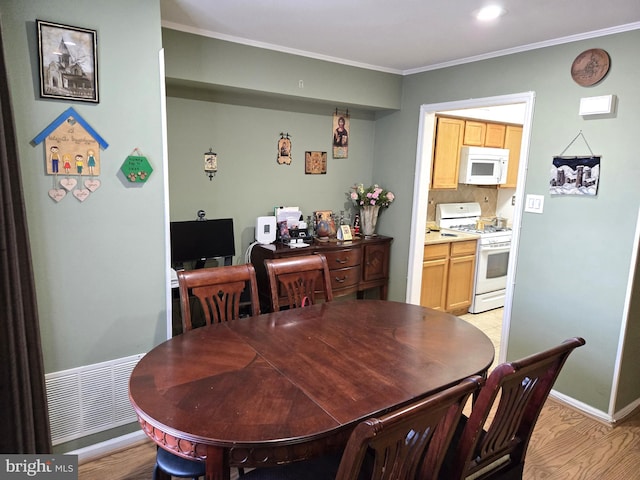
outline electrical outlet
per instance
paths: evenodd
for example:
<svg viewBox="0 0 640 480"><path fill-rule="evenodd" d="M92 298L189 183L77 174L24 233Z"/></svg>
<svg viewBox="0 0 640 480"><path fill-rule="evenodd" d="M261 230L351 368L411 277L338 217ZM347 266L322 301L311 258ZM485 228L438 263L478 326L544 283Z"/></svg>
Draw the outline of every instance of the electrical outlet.
<svg viewBox="0 0 640 480"><path fill-rule="evenodd" d="M544 196L540 195L527 194L526 197L525 207L524 211L527 212L542 214L543 212L544 200Z"/></svg>
<svg viewBox="0 0 640 480"><path fill-rule="evenodd" d="M516 198L515 195L513 195L511 201L511 205L514 206L515 206L516 202Z"/></svg>

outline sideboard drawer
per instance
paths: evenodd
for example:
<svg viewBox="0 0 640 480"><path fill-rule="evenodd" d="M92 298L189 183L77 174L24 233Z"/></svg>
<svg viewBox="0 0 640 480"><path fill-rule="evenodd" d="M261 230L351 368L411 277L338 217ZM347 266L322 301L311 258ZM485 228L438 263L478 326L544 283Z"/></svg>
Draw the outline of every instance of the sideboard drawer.
<svg viewBox="0 0 640 480"><path fill-rule="evenodd" d="M322 253L326 257L328 264L330 270L339 269L360 265L362 257L362 248L355 249L347 249L332 251L320 251L316 253Z"/></svg>
<svg viewBox="0 0 640 480"><path fill-rule="evenodd" d="M331 269L330 272L331 285L333 290L337 290L353 286L358 284L361 273L360 265L352 267L349 267L341 269Z"/></svg>

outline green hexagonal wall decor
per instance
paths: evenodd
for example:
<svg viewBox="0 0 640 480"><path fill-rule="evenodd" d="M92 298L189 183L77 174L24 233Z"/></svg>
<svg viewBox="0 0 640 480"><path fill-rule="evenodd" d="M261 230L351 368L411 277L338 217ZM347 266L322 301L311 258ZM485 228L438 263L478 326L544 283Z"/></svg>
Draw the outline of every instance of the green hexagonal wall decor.
<svg viewBox="0 0 640 480"><path fill-rule="evenodd" d="M121 170L127 179L131 182L141 183L147 181L153 170L146 157L130 155L126 159L121 167Z"/></svg>

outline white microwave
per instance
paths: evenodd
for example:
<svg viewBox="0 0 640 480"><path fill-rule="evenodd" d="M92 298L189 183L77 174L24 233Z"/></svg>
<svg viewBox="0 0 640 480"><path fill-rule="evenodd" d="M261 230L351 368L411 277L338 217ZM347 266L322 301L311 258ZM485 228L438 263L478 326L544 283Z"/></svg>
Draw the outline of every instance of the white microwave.
<svg viewBox="0 0 640 480"><path fill-rule="evenodd" d="M459 183L474 185L497 185L506 183L509 154L509 149L481 147L462 147L461 150L459 176Z"/></svg>

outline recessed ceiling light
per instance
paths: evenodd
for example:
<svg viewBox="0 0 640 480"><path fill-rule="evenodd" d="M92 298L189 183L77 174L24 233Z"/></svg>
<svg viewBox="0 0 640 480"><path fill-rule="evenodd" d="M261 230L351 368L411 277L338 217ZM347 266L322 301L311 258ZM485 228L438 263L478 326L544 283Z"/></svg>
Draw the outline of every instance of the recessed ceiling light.
<svg viewBox="0 0 640 480"><path fill-rule="evenodd" d="M506 9L498 5L488 5L479 10L475 13L476 19L482 21L486 21L493 20L505 14L506 14Z"/></svg>

